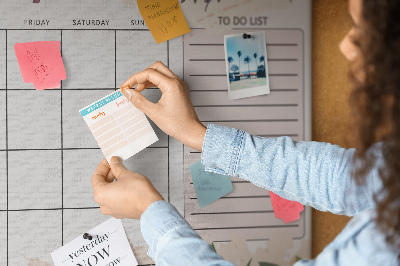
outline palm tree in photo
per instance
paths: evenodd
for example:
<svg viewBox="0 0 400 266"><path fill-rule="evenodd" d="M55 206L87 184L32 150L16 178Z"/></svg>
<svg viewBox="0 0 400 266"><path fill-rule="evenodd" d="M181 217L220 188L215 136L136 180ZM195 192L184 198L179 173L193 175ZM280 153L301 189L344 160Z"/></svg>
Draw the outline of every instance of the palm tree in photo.
<svg viewBox="0 0 400 266"><path fill-rule="evenodd" d="M240 75L240 58L242 54L242 52L240 51L237 52L239 59L239 77Z"/></svg>
<svg viewBox="0 0 400 266"><path fill-rule="evenodd" d="M228 58L229 66L229 70L231 67L231 62L235 61L234 60L230 55Z"/></svg>
<svg viewBox="0 0 400 266"><path fill-rule="evenodd" d="M244 58L244 62L248 65L248 77L250 77L250 72L249 65L252 60L251 59L249 56L247 56Z"/></svg>
<svg viewBox="0 0 400 266"><path fill-rule="evenodd" d="M260 63L264 62L264 72L266 76L266 71L265 58L266 57L262 56L259 58L260 62Z"/></svg>
<svg viewBox="0 0 400 266"><path fill-rule="evenodd" d="M231 63L233 60L234 59L230 56L229 55L228 60L229 65L228 74L229 81L231 84L231 77L230 73Z"/></svg>
<svg viewBox="0 0 400 266"><path fill-rule="evenodd" d="M257 73L258 68L257 59L257 53L254 53L253 56L255 59L255 63L256 67L255 70Z"/></svg>
<svg viewBox="0 0 400 266"><path fill-rule="evenodd" d="M234 73L239 71L239 67L235 64L232 65L230 70Z"/></svg>

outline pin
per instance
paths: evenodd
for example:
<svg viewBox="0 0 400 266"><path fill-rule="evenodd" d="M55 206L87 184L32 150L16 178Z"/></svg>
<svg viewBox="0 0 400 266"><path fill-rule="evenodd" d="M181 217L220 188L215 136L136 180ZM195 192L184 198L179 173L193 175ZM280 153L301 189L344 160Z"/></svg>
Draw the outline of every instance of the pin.
<svg viewBox="0 0 400 266"><path fill-rule="evenodd" d="M250 39L251 37L251 35L249 34L244 33L243 36L244 39Z"/></svg>
<svg viewBox="0 0 400 266"><path fill-rule="evenodd" d="M121 86L121 91L123 94L124 90L130 89L131 88L127 85L128 86L122 87Z"/></svg>
<svg viewBox="0 0 400 266"><path fill-rule="evenodd" d="M86 233L83 235L84 240L85 239L92 240L93 238L90 234Z"/></svg>

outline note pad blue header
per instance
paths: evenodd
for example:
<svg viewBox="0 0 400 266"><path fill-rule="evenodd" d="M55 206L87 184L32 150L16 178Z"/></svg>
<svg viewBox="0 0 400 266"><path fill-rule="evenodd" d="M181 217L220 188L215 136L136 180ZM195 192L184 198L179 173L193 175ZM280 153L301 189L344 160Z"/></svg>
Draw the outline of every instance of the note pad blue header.
<svg viewBox="0 0 400 266"><path fill-rule="evenodd" d="M116 91L110 95L87 107L81 110L80 113L83 116L85 116L96 110L109 103L122 96L124 95L119 91Z"/></svg>

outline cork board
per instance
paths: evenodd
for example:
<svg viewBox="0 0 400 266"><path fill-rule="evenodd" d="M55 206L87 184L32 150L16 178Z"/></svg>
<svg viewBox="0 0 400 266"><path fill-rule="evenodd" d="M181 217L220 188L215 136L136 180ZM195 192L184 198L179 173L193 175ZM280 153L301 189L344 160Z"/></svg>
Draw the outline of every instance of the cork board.
<svg viewBox="0 0 400 266"><path fill-rule="evenodd" d="M348 1L344 0L333 1L325 0L313 1L313 17L312 22L313 32L313 38L312 43L313 47L312 64L313 62L312 81L312 87L313 91L312 96L312 121L313 125L312 132L314 141L328 142L349 148L353 145L348 138L350 119L349 95L351 90L351 85L347 78L347 74L351 65L340 52L339 47L339 43L351 28L351 20L348 14ZM313 227L312 240L312 256L315 258L324 248L328 244L337 236L349 220L349 217L322 212L313 209L312 220Z"/></svg>

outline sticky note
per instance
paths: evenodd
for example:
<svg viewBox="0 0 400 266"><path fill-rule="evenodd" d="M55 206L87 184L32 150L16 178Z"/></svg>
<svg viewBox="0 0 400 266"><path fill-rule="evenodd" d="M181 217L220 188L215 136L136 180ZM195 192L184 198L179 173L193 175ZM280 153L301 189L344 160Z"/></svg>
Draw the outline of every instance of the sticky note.
<svg viewBox="0 0 400 266"><path fill-rule="evenodd" d="M300 213L304 210L304 206L301 203L293 201L290 201L283 198L270 191L270 196L275 216L277 219L281 219L286 223L292 222L297 220L300 219Z"/></svg>
<svg viewBox="0 0 400 266"><path fill-rule="evenodd" d="M231 177L223 175L205 171L205 167L199 161L189 166L196 194L200 207L200 209L234 190L231 182Z"/></svg>
<svg viewBox="0 0 400 266"><path fill-rule="evenodd" d="M157 44L185 34L191 31L182 12L180 5L178 0L137 0L138 7L141 14L147 26L148 27L157 43Z"/></svg>
<svg viewBox="0 0 400 266"><path fill-rule="evenodd" d="M87 232L82 232L82 234L62 247L50 254L52 258L55 266L97 265L130 265L134 266L138 265L137 261L128 242L121 220L111 218ZM92 238L91 240L82 238L84 233L88 233Z"/></svg>
<svg viewBox="0 0 400 266"><path fill-rule="evenodd" d="M60 51L60 41L37 41L39 42L16 43L14 47L16 55L24 82L27 83L33 83L36 90L42 90L47 89L60 88L60 81L66 79L66 73Z"/></svg>
<svg viewBox="0 0 400 266"><path fill-rule="evenodd" d="M151 126L144 113L135 107L120 91L116 91L87 106L79 111L100 147L106 159L109 161L112 156L118 156L123 160L127 159L159 140Z"/></svg>

